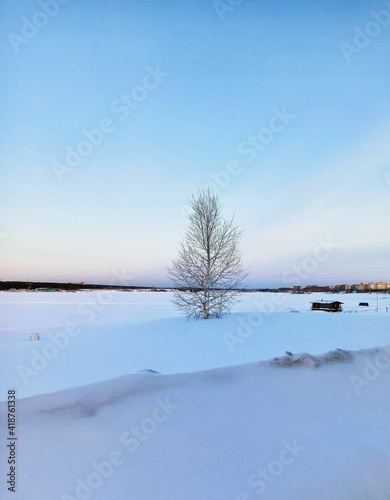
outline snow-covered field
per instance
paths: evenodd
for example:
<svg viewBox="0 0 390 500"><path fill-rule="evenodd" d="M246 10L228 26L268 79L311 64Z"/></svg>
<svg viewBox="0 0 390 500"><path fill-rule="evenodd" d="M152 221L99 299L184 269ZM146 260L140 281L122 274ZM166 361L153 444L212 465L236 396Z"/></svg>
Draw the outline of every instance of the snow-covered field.
<svg viewBox="0 0 390 500"><path fill-rule="evenodd" d="M314 294L306 295L247 293L231 314L220 320L188 321L175 311L166 292L4 293L0 294L0 375L1 461L0 498L24 500L111 500L166 500L339 499L390 499L390 295L347 294L343 295ZM16 389L16 494L7 490L9 448L6 403L8 389ZM309 311L311 300L342 300L344 312L335 314ZM41 341L29 341L32 333L39 333ZM359 302L369 302L369 307L358 306Z"/></svg>

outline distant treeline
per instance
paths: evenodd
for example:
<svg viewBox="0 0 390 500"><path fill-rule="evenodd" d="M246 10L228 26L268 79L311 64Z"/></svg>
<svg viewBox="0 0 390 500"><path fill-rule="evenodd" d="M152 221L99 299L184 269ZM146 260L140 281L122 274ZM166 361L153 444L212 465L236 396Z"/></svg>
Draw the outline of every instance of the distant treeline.
<svg viewBox="0 0 390 500"><path fill-rule="evenodd" d="M174 289L170 287L157 287L116 285L88 284L83 282L79 283L38 282L24 281L0 281L0 291L22 290L29 291L68 291L72 292L80 290L133 290L154 291L161 292ZM248 288L240 289L240 292L260 292L283 293L311 293L316 292L337 293L341 290L335 290L336 287L326 286L320 286L312 285L304 288L298 287L291 288L287 287L273 288ZM383 293L389 293L390 290L379 290ZM353 291L349 290L343 293L350 293ZM364 291L356 290L357 294Z"/></svg>
<svg viewBox="0 0 390 500"><path fill-rule="evenodd" d="M66 291L89 290L98 290L105 289L103 290L111 289L115 290L154 289L150 287L134 286L98 285L100 284L71 283L44 282L8 281L0 281L0 290L25 290L38 291L36 290L45 291Z"/></svg>
<svg viewBox="0 0 390 500"><path fill-rule="evenodd" d="M0 281L0 291L20 290L31 291L45 291L49 292L58 291L98 290L105 290L109 289L116 290L129 290L164 291L174 289L169 287L158 287L136 286L110 285L97 284L75 283L42 282L20 281ZM286 288L273 289L271 288L257 288L255 289L243 289L239 291L244 292L288 292L292 289Z"/></svg>

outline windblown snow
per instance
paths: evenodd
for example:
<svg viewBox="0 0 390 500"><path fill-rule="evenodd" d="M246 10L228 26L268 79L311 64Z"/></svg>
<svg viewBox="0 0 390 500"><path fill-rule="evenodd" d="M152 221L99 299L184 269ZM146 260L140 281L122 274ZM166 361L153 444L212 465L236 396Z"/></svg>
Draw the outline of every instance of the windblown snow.
<svg viewBox="0 0 390 500"><path fill-rule="evenodd" d="M363 309L357 305L363 299L352 294L343 296L344 312L335 314L310 311L310 296L246 294L233 313L221 320L185 321L171 307L168 293L111 293L104 303L98 293L76 294L1 293L0 298L1 327L0 334L2 390L0 408L1 471L0 498L23 500L130 500L242 500L267 499L294 500L331 499L337 500L390 499L390 315L387 311L390 296L379 296L378 307L372 295L363 298L371 304ZM7 389L16 389L16 493L7 490ZM41 341L29 341L30 333L39 333ZM291 309L302 314L290 314Z"/></svg>

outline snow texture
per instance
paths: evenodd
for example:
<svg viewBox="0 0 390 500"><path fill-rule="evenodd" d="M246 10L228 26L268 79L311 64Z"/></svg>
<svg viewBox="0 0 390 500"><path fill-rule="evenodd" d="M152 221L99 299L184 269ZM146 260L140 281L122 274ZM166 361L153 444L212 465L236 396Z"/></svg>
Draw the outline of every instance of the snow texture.
<svg viewBox="0 0 390 500"><path fill-rule="evenodd" d="M272 304L272 295L248 294L233 315L221 320L186 322L173 315L166 294L117 294L89 324L81 324L80 333L69 341L26 386L17 371L20 363L28 364L34 351L39 352L53 340L48 334L62 331L67 321L75 321L73 311L85 297L81 294L51 294L48 298L34 294L0 294L0 308L4 322L0 334L2 391L0 407L0 442L6 450L7 424L6 389L15 387L20 397L17 402L17 492L9 493L4 473L0 485L0 498L22 500L130 500L253 500L257 499L284 500L384 500L390 498L390 327L385 308L377 312L369 309L355 314L319 314L309 311L309 297L288 297L267 315L259 312L259 304ZM225 333L242 334L231 352ZM352 310L361 297L348 296L342 301ZM34 342L27 339L32 332L39 332L44 340ZM1 454L1 471L7 471L6 453ZM41 300L39 315L32 303ZM289 306L304 314L289 314ZM97 294L89 294L90 299L97 300Z"/></svg>

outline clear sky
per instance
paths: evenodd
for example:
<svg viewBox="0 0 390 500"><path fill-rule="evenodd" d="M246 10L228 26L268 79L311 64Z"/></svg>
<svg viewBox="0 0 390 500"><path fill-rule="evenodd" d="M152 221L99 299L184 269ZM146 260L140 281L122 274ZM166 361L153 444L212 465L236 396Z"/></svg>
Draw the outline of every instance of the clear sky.
<svg viewBox="0 0 390 500"><path fill-rule="evenodd" d="M115 282L115 273L126 273L129 284L164 285L167 281L163 266L172 259L185 228L186 200L197 190L211 183L220 196L226 214L245 226L242 248L244 263L251 268L247 286L263 286L390 281L390 235L388 218L390 205L390 3L385 1L335 0L241 0L112 0L3 0L0 5L1 30L0 197L0 279Z"/></svg>

